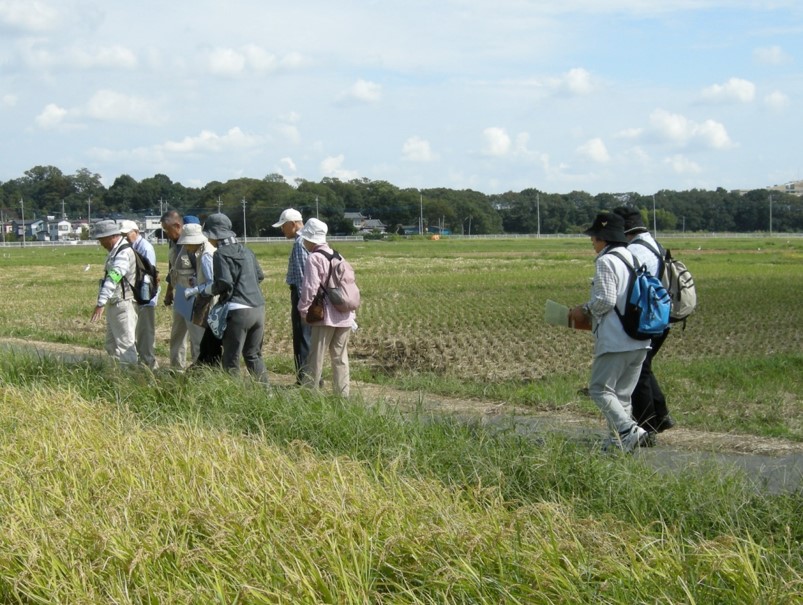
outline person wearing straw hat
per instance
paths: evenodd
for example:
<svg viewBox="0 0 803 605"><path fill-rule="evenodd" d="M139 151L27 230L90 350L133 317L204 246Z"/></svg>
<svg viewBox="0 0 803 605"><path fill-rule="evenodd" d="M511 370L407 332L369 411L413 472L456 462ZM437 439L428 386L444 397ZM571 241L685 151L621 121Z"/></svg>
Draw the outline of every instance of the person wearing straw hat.
<svg viewBox="0 0 803 605"><path fill-rule="evenodd" d="M332 365L334 393L348 398L350 390L350 370L348 354L348 343L352 329L355 327L355 311L343 312L336 309L327 296L324 300L324 316L322 320L312 324L311 333L310 352L307 363L308 373L304 380L304 385L315 388L320 387L325 354L329 352ZM304 279L298 306L301 317L306 321L309 308L320 287L326 280L329 274L330 262L324 254L313 253L320 250L331 255L333 251L328 245L326 239L328 227L325 223L315 218L310 218L299 233L309 254L304 271Z"/></svg>
<svg viewBox="0 0 803 605"><path fill-rule="evenodd" d="M135 339L139 363L153 369L157 369L158 365L155 354L155 316L158 294L158 290L147 304L134 304L137 315L137 323ZM131 220L121 220L120 225L120 231L126 241L130 244L132 249L148 260L152 266L156 267L156 256L154 248L148 240L141 236L138 224Z"/></svg>
<svg viewBox="0 0 803 605"><path fill-rule="evenodd" d="M134 306L133 286L136 273L136 260L133 251L121 234L119 224L113 220L100 220L93 225L93 236L107 252L103 278L101 279L96 304L90 319L92 323L98 322L105 311L106 317L106 327L105 350L115 360L122 364L136 364L138 359L135 341L137 315Z"/></svg>
<svg viewBox="0 0 803 605"><path fill-rule="evenodd" d="M627 454L648 444L649 434L635 422L631 415L631 395L636 385L641 367L649 347L649 340L636 340L627 335L614 307L624 311L630 275L626 263L614 254L607 254L614 249L632 264L634 259L626 246L628 242L624 233L624 219L615 213L601 212L596 217L591 227L584 232L590 239L596 253L595 270L589 302L571 309L569 317L579 323L590 318L595 341L594 356L589 384L589 395L605 417L612 434L611 444Z"/></svg>
<svg viewBox="0 0 803 605"><path fill-rule="evenodd" d="M299 294L303 284L305 263L309 254L303 244L303 240L298 234L304 225L303 218L300 212L292 208L288 208L283 211L278 221L271 226L275 228L280 228L285 238L295 240L289 256L288 267L285 280L290 290L291 306L291 322L293 342L294 364L297 384L302 384L306 371L307 360L309 353L311 333L310 325L303 321L298 310Z"/></svg>

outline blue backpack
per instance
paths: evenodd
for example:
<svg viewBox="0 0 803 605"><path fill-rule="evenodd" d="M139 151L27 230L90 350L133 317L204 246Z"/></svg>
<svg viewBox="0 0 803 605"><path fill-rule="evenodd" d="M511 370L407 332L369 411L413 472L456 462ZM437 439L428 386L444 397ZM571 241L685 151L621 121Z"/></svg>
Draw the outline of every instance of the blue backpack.
<svg viewBox="0 0 803 605"><path fill-rule="evenodd" d="M614 307L626 333L632 338L639 340L647 340L660 335L669 327L671 300L669 294L658 278L650 274L644 264L636 268L622 255L613 250L608 253L613 254L623 261L627 267L630 275L627 291L625 312L621 314L618 308Z"/></svg>

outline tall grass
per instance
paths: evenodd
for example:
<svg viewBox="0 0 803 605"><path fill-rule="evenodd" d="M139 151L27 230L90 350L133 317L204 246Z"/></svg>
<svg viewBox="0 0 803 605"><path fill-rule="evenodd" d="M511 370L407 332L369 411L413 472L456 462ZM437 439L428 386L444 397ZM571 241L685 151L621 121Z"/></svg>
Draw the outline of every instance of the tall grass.
<svg viewBox="0 0 803 605"><path fill-rule="evenodd" d="M603 456L592 445L551 438L538 442L511 431L494 431L426 415L406 416L386 402L347 402L288 388L270 390L214 373L181 375L123 372L101 363L68 364L6 353L0 356L0 503L0 601L26 603L211 603L620 603L624 602L787 603L799 595L803 585L801 493L773 495L760 492L740 474L714 467L658 476L634 459Z"/></svg>

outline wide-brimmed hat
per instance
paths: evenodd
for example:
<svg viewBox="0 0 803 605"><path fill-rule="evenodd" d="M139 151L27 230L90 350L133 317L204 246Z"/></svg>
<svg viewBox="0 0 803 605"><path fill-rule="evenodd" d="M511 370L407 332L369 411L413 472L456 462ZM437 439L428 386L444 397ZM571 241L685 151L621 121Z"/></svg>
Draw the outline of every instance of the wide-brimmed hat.
<svg viewBox="0 0 803 605"><path fill-rule="evenodd" d="M220 213L216 213L209 216L203 226L203 235L210 239L221 240L237 236L231 228L232 224L230 220L225 214Z"/></svg>
<svg viewBox="0 0 803 605"><path fill-rule="evenodd" d="M613 212L623 218L624 222L624 234L635 234L647 232L648 230L644 224L640 210L636 208L632 207L621 206L614 209Z"/></svg>
<svg viewBox="0 0 803 605"><path fill-rule="evenodd" d="M181 245L190 244L190 245L197 244L204 244L207 240L202 231L202 226L199 224L189 223L183 225L179 239L177 240L177 244Z"/></svg>
<svg viewBox="0 0 803 605"><path fill-rule="evenodd" d="M584 231L585 235L593 236L610 243L629 243L624 233L624 219L617 214L605 211L598 214L590 228Z"/></svg>
<svg viewBox="0 0 803 605"><path fill-rule="evenodd" d="M326 243L326 236L328 232L328 226L323 222L315 218L310 218L299 232L298 235L304 239L314 244L318 245Z"/></svg>
<svg viewBox="0 0 803 605"><path fill-rule="evenodd" d="M278 221L272 225L275 228L279 228L283 225L288 222L296 222L303 221L302 215L299 211L292 208L288 208L283 211Z"/></svg>
<svg viewBox="0 0 803 605"><path fill-rule="evenodd" d="M139 231L139 227L135 221L129 220L121 220L120 223L120 228L119 230L121 234L127 234L133 231Z"/></svg>
<svg viewBox="0 0 803 605"><path fill-rule="evenodd" d="M114 235L121 235L120 227L116 221L109 219L105 219L97 222L92 225L92 239L99 239Z"/></svg>

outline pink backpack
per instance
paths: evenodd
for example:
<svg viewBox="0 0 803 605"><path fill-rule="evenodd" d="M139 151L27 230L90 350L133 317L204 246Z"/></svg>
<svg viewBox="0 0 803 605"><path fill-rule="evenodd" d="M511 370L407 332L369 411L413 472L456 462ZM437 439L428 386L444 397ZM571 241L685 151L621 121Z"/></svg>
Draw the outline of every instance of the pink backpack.
<svg viewBox="0 0 803 605"><path fill-rule="evenodd" d="M314 251L323 255L331 262L327 278L322 287L326 295L336 309L342 312L356 311L360 305L360 291L356 283L355 273L352 266L336 250L331 254L321 250Z"/></svg>

